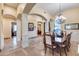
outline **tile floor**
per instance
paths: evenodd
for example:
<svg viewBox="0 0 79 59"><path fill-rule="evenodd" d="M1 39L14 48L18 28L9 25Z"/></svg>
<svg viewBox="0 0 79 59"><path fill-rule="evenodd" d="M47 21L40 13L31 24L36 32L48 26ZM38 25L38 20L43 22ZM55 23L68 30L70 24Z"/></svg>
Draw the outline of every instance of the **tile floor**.
<svg viewBox="0 0 79 59"><path fill-rule="evenodd" d="M0 51L0 56L45 56L44 52L43 41L43 37L42 36L40 37L35 38L31 39L29 39L30 41L30 43L29 47L26 48L22 48L20 44L17 45L19 46L15 49L12 48L12 46L5 47L5 48L1 53ZM69 53L68 51L68 56L79 56L79 54L77 52L78 46L78 42L76 42L72 41L71 43L71 47ZM51 52L48 48L46 56L52 56ZM54 54L57 56L59 56L59 54L57 53ZM64 53L61 54L64 56ZM7 43L6 45L8 45Z"/></svg>

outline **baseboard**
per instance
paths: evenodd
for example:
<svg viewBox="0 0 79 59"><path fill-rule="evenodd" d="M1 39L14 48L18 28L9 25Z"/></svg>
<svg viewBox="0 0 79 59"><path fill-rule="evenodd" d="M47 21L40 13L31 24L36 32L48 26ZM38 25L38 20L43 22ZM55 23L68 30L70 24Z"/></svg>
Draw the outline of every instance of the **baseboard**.
<svg viewBox="0 0 79 59"><path fill-rule="evenodd" d="M6 39L10 39L10 37L5 37L7 38L3 38Z"/></svg>

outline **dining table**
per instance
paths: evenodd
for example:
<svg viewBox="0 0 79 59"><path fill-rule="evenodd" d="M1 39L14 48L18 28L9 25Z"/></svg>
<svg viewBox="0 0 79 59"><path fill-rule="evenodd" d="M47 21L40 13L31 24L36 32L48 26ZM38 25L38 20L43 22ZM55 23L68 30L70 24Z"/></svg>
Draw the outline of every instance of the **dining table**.
<svg viewBox="0 0 79 59"><path fill-rule="evenodd" d="M66 37L60 38L62 37L55 37L55 42L62 43L66 41Z"/></svg>

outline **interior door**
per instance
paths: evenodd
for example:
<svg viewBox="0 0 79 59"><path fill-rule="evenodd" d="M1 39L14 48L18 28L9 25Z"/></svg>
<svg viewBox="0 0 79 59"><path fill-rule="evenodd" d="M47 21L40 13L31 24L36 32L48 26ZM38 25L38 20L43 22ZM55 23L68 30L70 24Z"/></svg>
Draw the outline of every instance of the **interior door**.
<svg viewBox="0 0 79 59"><path fill-rule="evenodd" d="M40 35L42 34L41 25L42 24L38 24L37 32L39 36Z"/></svg>

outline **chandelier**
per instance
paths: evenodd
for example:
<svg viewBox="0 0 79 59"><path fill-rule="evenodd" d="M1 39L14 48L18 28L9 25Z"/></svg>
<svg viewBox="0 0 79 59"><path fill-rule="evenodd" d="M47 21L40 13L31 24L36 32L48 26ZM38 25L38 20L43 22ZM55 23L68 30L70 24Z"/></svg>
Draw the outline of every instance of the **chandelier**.
<svg viewBox="0 0 79 59"><path fill-rule="evenodd" d="M59 6L58 11L58 15L57 16L61 18L63 20L67 19L67 18L63 16L62 11L63 13L61 6L62 8L61 3L59 3L58 6Z"/></svg>

